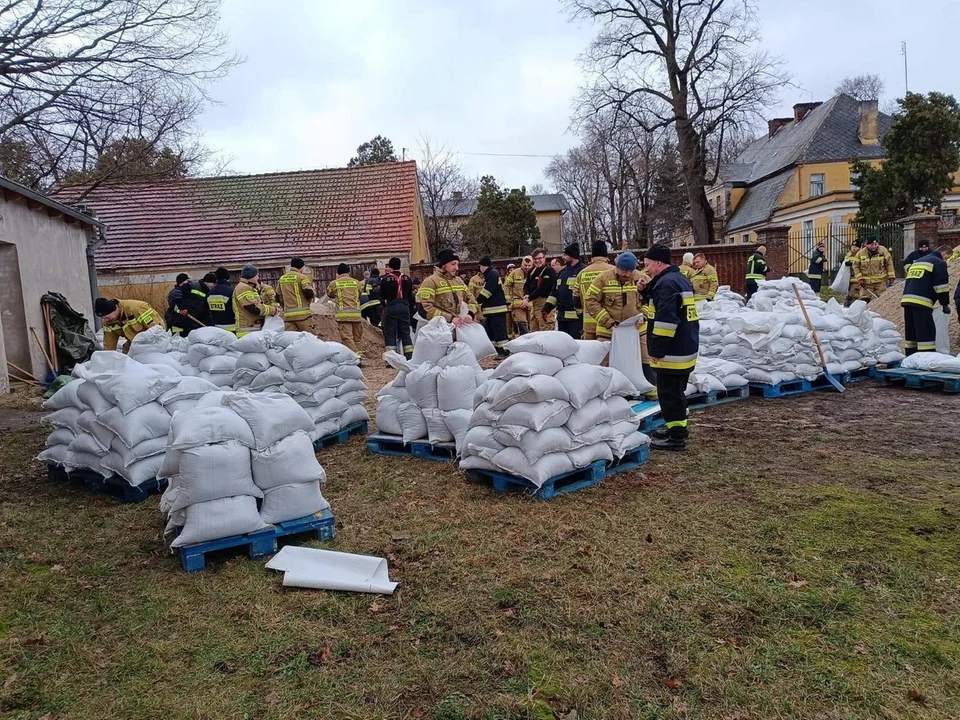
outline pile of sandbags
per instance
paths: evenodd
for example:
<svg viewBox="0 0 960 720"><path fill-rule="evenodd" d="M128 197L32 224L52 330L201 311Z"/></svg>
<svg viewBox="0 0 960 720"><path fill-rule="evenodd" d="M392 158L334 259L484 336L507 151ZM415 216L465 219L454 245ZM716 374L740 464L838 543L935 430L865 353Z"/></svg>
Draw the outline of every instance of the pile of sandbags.
<svg viewBox="0 0 960 720"><path fill-rule="evenodd" d="M278 393L221 392L208 394L191 413L176 413L171 425L160 475L169 479L169 484L161 499L160 508L168 517L167 532L178 532L171 545L177 547L257 531L269 525L310 515L330 507L319 489L326 476L314 453L310 433L314 427L312 419L291 397Z"/></svg>
<svg viewBox="0 0 960 720"><path fill-rule="evenodd" d="M96 352L88 362L76 366L74 373L77 377L45 402L44 406L55 411L45 419L55 427L37 460L62 466L69 470L86 469L103 476L120 476L135 487L158 476L173 412L189 409L201 397L217 388L199 378L182 377L167 365L145 365L117 352Z"/></svg>
<svg viewBox="0 0 960 720"><path fill-rule="evenodd" d="M314 421L313 440L333 434L353 423L368 420L369 416L363 405L367 390L359 364L359 356L340 343L323 341L308 333L265 330L248 334L235 342L232 349L238 353L232 378L232 388L259 392L270 390L289 394Z"/></svg>
<svg viewBox="0 0 960 720"><path fill-rule="evenodd" d="M638 431L639 421L626 398L635 395L637 390L624 374L613 368L586 366L578 357L578 353L595 351L594 346L583 345L564 333L548 331L527 334L506 344L512 354L498 366L491 378L477 388L475 396L476 406L463 441L460 468L501 472L527 479L539 487L548 479L600 461L610 462L649 442L649 438Z"/></svg>
<svg viewBox="0 0 960 720"><path fill-rule="evenodd" d="M861 300L844 309L834 299L825 303L817 298L807 284L795 278L785 278L775 281L764 281L746 308L706 302L697 303L700 316L700 354L702 358L717 358L734 363L737 368L726 368L738 383L740 376L751 382L776 384L801 378L812 381L822 373L819 356L792 288L797 286L823 347L829 371L836 375L877 364L897 361L903 357L898 350L900 336L891 324L870 311Z"/></svg>

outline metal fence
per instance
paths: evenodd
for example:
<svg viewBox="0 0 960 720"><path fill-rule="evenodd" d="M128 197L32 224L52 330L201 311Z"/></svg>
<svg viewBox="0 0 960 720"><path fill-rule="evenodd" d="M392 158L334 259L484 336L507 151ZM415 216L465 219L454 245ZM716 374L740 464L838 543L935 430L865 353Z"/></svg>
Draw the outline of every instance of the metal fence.
<svg viewBox="0 0 960 720"><path fill-rule="evenodd" d="M826 267L830 276L835 273L848 252L853 241L858 239L863 243L874 238L891 253L898 276L902 276L903 270L904 246L903 227L899 224L870 225L854 223L832 223L826 228L806 230L788 235L789 244L789 274L797 275L806 273L809 268L810 259L817 244L823 241L827 260Z"/></svg>

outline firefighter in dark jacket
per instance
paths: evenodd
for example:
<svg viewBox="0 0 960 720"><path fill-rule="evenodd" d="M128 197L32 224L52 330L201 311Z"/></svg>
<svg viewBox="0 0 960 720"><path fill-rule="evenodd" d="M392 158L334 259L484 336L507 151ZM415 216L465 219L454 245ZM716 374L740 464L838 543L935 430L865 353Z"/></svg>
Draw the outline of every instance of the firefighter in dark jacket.
<svg viewBox="0 0 960 720"><path fill-rule="evenodd" d="M554 329L550 318L550 314L545 307L547 300L552 293L556 279L556 273L546 260L545 249L539 248L533 251L532 256L534 263L534 267L528 275L524 288L526 301L531 310L529 331L535 331L550 330Z"/></svg>
<svg viewBox="0 0 960 720"><path fill-rule="evenodd" d="M642 291L647 304L653 309L653 319L647 325L647 347L651 367L655 371L658 397L665 426L653 432L652 447L665 450L684 450L689 435L685 391L690 375L696 364L699 350L699 317L692 287L689 281L671 261L671 249L659 243L647 250L644 260L645 269L652 279Z"/></svg>
<svg viewBox="0 0 960 720"><path fill-rule="evenodd" d="M558 314L558 330L565 332L575 339L580 339L583 331L581 299L575 291L578 276L585 266L581 261L579 246L575 244L571 244L563 250L562 259L564 266L558 275L553 292L548 299L545 308L550 313L555 307Z"/></svg>
<svg viewBox="0 0 960 720"><path fill-rule="evenodd" d="M395 256L388 261L387 269L379 284L380 300L383 304L382 327L386 350L397 350L398 339L401 345L399 349L407 359L412 358L413 346L411 335L411 320L414 310L414 287L411 278L401 272L401 260Z"/></svg>
<svg viewBox="0 0 960 720"><path fill-rule="evenodd" d="M918 352L936 352L936 327L933 319L934 305L938 300L941 305L943 313L950 313L949 278L947 266L938 253L930 253L912 262L907 273L901 304L904 314L904 346L906 356Z"/></svg>
<svg viewBox="0 0 960 720"><path fill-rule="evenodd" d="M745 279L746 295L747 302L758 289L758 282L763 280L769 271L769 267L764 257L766 251L766 247L762 245L748 258L747 265L747 271Z"/></svg>
<svg viewBox="0 0 960 720"><path fill-rule="evenodd" d="M505 346L508 340L507 327L507 310L506 299L501 278L499 272L493 267L489 256L484 256L479 261L479 267L483 280L483 286L477 294L476 298L482 313L482 323L498 354L502 356L506 355Z"/></svg>
<svg viewBox="0 0 960 720"><path fill-rule="evenodd" d="M210 324L230 332L236 332L236 317L232 303L233 287L230 282L230 273L226 268L220 267L213 273L214 283L211 287L207 296L208 315L210 319ZM203 279L206 282L210 273Z"/></svg>
<svg viewBox="0 0 960 720"><path fill-rule="evenodd" d="M187 337L192 330L208 325L210 321L207 301L208 287L202 283L190 281L189 276L185 273L177 274L175 287L168 294L168 306L166 314L166 320L168 328L172 333Z"/></svg>
<svg viewBox="0 0 960 720"><path fill-rule="evenodd" d="M361 316L366 319L375 327L380 327L382 312L380 289L381 278L379 269L371 268L369 277L365 280L361 290Z"/></svg>
<svg viewBox="0 0 960 720"><path fill-rule="evenodd" d="M820 293L826 258L824 251L825 246L823 242L818 242L813 252L807 274L808 283L814 292L818 294Z"/></svg>

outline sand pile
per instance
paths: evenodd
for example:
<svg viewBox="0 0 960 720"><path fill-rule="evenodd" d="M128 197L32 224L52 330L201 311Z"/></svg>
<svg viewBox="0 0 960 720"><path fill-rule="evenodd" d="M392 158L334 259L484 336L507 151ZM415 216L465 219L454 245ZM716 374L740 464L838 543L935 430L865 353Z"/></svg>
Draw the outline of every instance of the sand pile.
<svg viewBox="0 0 960 720"><path fill-rule="evenodd" d="M903 335L903 313L900 304L903 292L904 284L902 280L882 294L878 299L872 301L869 306L870 310L876 312L886 319L896 324L898 331ZM957 309L954 305L953 294L960 281L960 259L948 263L950 280L951 308L950 332L951 354L957 354L960 350L960 324L957 320ZM935 308L935 312L940 312L939 305Z"/></svg>

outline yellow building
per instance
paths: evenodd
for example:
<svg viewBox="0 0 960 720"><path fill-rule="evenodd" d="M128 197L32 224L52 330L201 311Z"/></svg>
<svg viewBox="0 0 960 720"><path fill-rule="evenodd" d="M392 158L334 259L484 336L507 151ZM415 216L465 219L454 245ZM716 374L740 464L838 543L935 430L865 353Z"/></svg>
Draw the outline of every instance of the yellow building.
<svg viewBox="0 0 960 720"><path fill-rule="evenodd" d="M796 267L791 267L789 272L803 272L805 259L812 252L815 240L841 234L857 214L858 204L854 198L852 163L858 160L880 161L884 154L880 141L892 123L892 117L879 112L876 101L858 101L847 95L839 95L825 102L800 103L794 106L794 117L769 120L767 135L756 140L732 163L721 168L718 183L708 190L707 196L715 212L719 237L725 242L755 242L757 229L771 225L789 226Z"/></svg>

